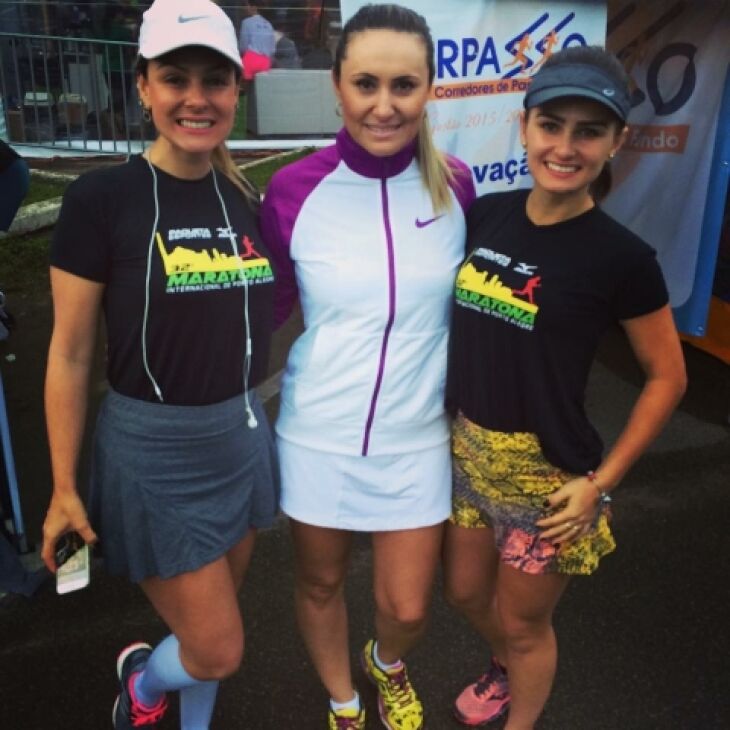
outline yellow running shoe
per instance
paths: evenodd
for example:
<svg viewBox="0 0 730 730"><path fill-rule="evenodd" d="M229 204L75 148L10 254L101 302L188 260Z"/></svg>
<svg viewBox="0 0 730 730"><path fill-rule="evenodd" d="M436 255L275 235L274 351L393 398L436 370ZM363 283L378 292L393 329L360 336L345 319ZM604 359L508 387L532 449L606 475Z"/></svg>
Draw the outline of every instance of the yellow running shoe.
<svg viewBox="0 0 730 730"><path fill-rule="evenodd" d="M357 710L345 709L336 712L330 708L328 719L328 730L365 730L365 711L363 707L358 714Z"/></svg>
<svg viewBox="0 0 730 730"><path fill-rule="evenodd" d="M364 672L370 680L378 689L378 705L380 717L384 726L390 730L421 730L423 726L423 708L408 678L407 671L404 663L397 669L386 671L380 669L377 665L374 658L375 640L371 639L366 644L361 654L361 662Z"/></svg>

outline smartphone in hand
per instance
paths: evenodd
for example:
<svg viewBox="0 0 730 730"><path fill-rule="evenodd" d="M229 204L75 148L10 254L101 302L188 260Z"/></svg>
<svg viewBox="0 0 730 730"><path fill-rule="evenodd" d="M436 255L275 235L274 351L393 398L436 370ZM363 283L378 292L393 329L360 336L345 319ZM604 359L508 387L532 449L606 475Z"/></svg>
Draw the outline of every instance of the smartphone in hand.
<svg viewBox="0 0 730 730"><path fill-rule="evenodd" d="M90 575L90 561L89 548L77 532L68 533L62 537L56 550L55 557L57 569L56 574L56 585L58 594L62 594L81 589L89 585Z"/></svg>

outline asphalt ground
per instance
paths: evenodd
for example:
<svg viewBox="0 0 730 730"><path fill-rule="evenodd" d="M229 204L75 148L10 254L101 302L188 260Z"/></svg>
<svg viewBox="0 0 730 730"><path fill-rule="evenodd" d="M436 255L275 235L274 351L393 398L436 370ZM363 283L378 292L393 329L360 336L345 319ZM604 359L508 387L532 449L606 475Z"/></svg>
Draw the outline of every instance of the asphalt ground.
<svg viewBox="0 0 730 730"><path fill-rule="evenodd" d="M690 383L686 398L661 437L615 493L613 525L619 547L591 578L574 578L555 616L561 655L554 690L538 727L542 730L711 730L730 728L730 578L728 571L730 548L730 367L689 346L686 351ZM90 587L71 595L57 596L49 583L31 599L9 594L0 601L0 730L97 730L111 727L111 709L116 694L115 659L119 649L134 640L159 641L167 632L137 588L120 579L111 579L95 564ZM294 620L291 545L284 519L260 536L241 600L247 635L246 655L240 671L221 685L212 728L219 730L312 730L326 728L326 695L308 661ZM437 582L430 630L408 659L410 675L425 705L428 730L458 728L450 709L454 696L484 669L488 649L445 603ZM47 465L39 393L29 400L16 397L21 380L42 377L43 357L23 357L21 341L46 336L29 316L24 336L15 345L21 368L3 367L29 537L37 541L48 494ZM608 334L590 379L588 406L597 426L609 443L619 430L638 391L639 374L619 331ZM371 561L367 536L356 541L347 587L353 661L372 631ZM296 321L276 336L271 372L278 370L297 327ZM370 728L379 727L374 694L358 668L354 675L368 708ZM168 730L178 727L175 702L160 728ZM277 397L267 402L268 415L275 416ZM97 383L94 402L104 388Z"/></svg>

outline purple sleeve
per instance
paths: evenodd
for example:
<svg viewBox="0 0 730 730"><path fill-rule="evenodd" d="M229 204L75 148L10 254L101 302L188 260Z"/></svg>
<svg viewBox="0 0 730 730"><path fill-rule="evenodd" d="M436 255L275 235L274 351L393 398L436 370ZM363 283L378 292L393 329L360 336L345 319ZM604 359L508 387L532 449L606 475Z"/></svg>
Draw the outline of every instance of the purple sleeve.
<svg viewBox="0 0 730 730"><path fill-rule="evenodd" d="M289 316L298 298L298 289L293 262L290 255L292 233L298 216L308 196L325 176L337 166L339 159L336 149L333 145L318 151L281 169L272 177L263 200L260 220L261 232L275 266L274 328L281 326Z"/></svg>
<svg viewBox="0 0 730 730"><path fill-rule="evenodd" d="M269 185L260 210L260 227L262 236L273 261L275 270L274 327L279 328L290 315L298 296L298 291L293 262L290 257L289 250L291 235L291 227L284 226L283 209L286 205L285 197L280 192L284 186L277 184L277 178L275 174Z"/></svg>
<svg viewBox="0 0 730 730"><path fill-rule="evenodd" d="M459 159L447 154L447 162L454 174L454 179L451 186L462 208L465 215L476 197L476 192L474 182L469 167Z"/></svg>

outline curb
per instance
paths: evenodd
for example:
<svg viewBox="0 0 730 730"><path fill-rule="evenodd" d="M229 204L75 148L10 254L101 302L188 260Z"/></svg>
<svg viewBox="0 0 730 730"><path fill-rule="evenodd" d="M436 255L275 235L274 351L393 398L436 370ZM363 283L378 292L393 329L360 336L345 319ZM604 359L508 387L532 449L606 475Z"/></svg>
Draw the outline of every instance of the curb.
<svg viewBox="0 0 730 730"><path fill-rule="evenodd" d="M73 173L62 173L41 169L35 169L31 168L30 173L31 177L36 177L52 181L63 182L71 182L79 176Z"/></svg>
<svg viewBox="0 0 730 730"><path fill-rule="evenodd" d="M61 206L62 196L49 199L21 207L16 216L8 232L0 232L0 239L13 237L32 233L52 226L56 223ZM77 178L76 174L58 173L49 171L30 169L31 176L58 182L71 182Z"/></svg>
<svg viewBox="0 0 730 730"><path fill-rule="evenodd" d="M0 233L0 238L8 238L27 234L53 226L57 220L61 205L62 196L24 206L20 209L7 233Z"/></svg>

